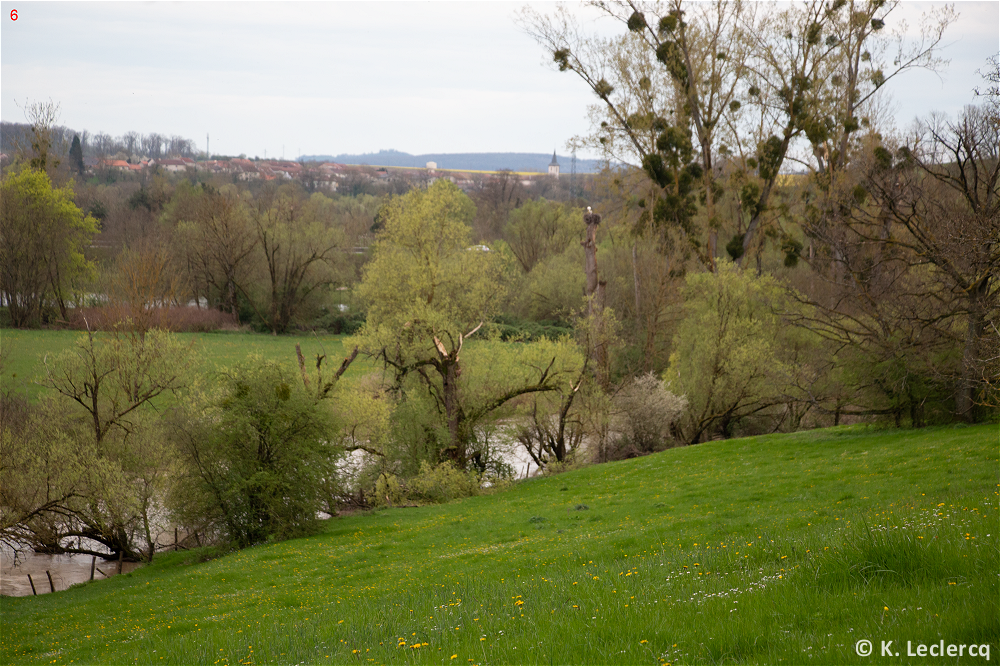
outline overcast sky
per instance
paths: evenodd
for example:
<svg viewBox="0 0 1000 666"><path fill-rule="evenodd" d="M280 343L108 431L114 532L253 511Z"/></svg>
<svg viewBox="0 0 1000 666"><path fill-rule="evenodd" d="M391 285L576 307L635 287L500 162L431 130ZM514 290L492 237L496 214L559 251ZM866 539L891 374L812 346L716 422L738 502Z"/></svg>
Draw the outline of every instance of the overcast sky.
<svg viewBox="0 0 1000 666"><path fill-rule="evenodd" d="M586 108L594 96L573 74L554 71L540 47L517 27L513 18L524 2L310 2L306 3L186 2L161 3L4 2L0 38L0 116L4 121L24 122L19 103L51 99L61 105L60 125L116 135L132 130L185 136L204 149L208 132L213 153L292 158L302 154L362 153L388 148L413 153L564 151L571 136L587 132ZM952 113L972 101L972 88L980 81L974 72L1000 50L1000 2L956 2L961 17L946 34L942 55L952 61L941 78L929 73L909 73L891 84L900 126L935 109ZM915 27L922 12L941 3L905 2L897 13ZM604 33L618 28L600 21L587 25ZM572 4L589 22L595 13ZM554 4L532 3L537 10L550 11Z"/></svg>

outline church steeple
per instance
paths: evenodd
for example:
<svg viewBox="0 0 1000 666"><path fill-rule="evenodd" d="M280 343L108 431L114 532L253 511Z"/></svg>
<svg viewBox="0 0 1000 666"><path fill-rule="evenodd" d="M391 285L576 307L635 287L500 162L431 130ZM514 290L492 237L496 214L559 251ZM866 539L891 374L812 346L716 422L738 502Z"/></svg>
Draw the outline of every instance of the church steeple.
<svg viewBox="0 0 1000 666"><path fill-rule="evenodd" d="M552 159L548 167L548 171L549 175L553 175L557 178L559 177L560 167L557 161L556 153L554 150Z"/></svg>

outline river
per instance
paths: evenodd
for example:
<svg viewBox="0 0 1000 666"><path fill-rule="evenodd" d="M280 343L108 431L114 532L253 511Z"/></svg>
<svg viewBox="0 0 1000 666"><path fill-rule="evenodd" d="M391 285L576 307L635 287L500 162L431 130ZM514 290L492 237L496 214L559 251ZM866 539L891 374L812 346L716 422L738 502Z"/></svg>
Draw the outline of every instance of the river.
<svg viewBox="0 0 1000 666"><path fill-rule="evenodd" d="M62 591L75 584L85 582L90 579L92 555L68 554L55 555L35 553L31 551L23 552L15 563L14 552L5 546L0 552L0 594L7 596L28 596L33 594L29 577L29 573L37 594L50 593L51 589L46 571L50 572L55 590ZM118 562L97 558L94 580L116 575ZM123 562L123 573L127 573L139 567L141 563Z"/></svg>

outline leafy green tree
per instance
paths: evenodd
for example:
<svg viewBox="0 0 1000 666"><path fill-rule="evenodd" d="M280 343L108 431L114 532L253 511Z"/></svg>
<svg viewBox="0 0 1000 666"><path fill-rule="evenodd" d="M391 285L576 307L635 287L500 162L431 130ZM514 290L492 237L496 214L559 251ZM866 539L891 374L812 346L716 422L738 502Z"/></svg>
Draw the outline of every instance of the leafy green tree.
<svg viewBox="0 0 1000 666"><path fill-rule="evenodd" d="M201 392L190 399L181 413L174 416L174 428L187 470L170 500L176 513L189 524L201 524L206 530L217 531L238 547L311 533L317 528L317 512L326 508L324 490L329 479L336 477L339 447L331 441L332 423L330 410L300 383L294 372L276 363L253 357L221 375L215 389Z"/></svg>
<svg viewBox="0 0 1000 666"><path fill-rule="evenodd" d="M54 541L53 536L58 532L54 527L53 512L75 499L83 490L86 468L81 449L64 426L62 415L48 400L34 406L12 394L4 394L0 424L0 541L14 551L32 546L44 548Z"/></svg>
<svg viewBox="0 0 1000 666"><path fill-rule="evenodd" d="M69 296L94 269L82 253L98 230L96 220L84 214L73 202L73 191L70 185L55 190L44 171L26 168L7 173L0 184L0 288L14 327L36 325L48 316L48 304L55 303L62 319L66 321Z"/></svg>
<svg viewBox="0 0 1000 666"><path fill-rule="evenodd" d="M168 483L174 457L152 404L162 405L168 394L183 388L191 358L190 348L168 333L155 330L143 335L125 330L110 335L90 333L82 335L72 348L45 360L46 373L40 384L52 391L25 428L4 431L4 474L19 474L19 479L5 479L4 509L6 530L12 530L25 542L49 552L85 553L148 560L153 558L157 508ZM81 537L103 545L107 553L79 543Z"/></svg>
<svg viewBox="0 0 1000 666"><path fill-rule="evenodd" d="M525 273L529 273L539 263L566 250L574 242L582 239L585 229L582 210L569 208L563 204L542 200L528 202L510 212L503 236Z"/></svg>
<svg viewBox="0 0 1000 666"><path fill-rule="evenodd" d="M506 295L501 280L503 269L498 253L484 246L472 246L470 224L475 214L475 206L455 185L441 179L425 190L415 190L391 201L383 211L385 226L375 243L373 258L365 267L359 293L369 305L367 321L354 342L362 352L378 360L394 373L396 384L403 390L404 381L412 377L429 395L442 416L444 427L435 456L465 469L470 459L470 449L475 438L474 426L478 418L497 409L516 395L550 389L551 365L531 368L532 379L524 383L500 387L473 407L465 400L462 353L465 341L496 314Z"/></svg>
<svg viewBox="0 0 1000 666"><path fill-rule="evenodd" d="M584 261L584 250L578 245L568 247L565 252L548 257L535 265L529 274L523 276L521 283L523 285L515 299L515 307L522 316L538 321L549 320L569 320L573 312L584 311L586 304L584 295L586 275L580 268Z"/></svg>
<svg viewBox="0 0 1000 666"><path fill-rule="evenodd" d="M664 375L666 390L687 400L687 409L678 425L684 439L691 445L716 432L731 437L734 428L741 420L783 403L790 370L781 357L782 321L772 310L783 300L783 292L777 281L768 276L757 277L740 272L732 263L720 261L717 272L688 275L684 292L684 318L678 329L669 366Z"/></svg>

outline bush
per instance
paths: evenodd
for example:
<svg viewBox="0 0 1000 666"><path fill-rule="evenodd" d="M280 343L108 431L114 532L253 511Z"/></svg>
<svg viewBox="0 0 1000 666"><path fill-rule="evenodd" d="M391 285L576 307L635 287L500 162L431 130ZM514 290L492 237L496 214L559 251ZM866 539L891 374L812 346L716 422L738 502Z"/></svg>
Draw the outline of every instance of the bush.
<svg viewBox="0 0 1000 666"><path fill-rule="evenodd" d="M480 486L480 481L477 475L470 471L458 470L451 462L446 462L434 467L425 461L421 465L420 473L409 482L409 495L414 499L435 503L441 503L479 494Z"/></svg>
<svg viewBox="0 0 1000 666"><path fill-rule="evenodd" d="M522 320L512 317L503 316L497 318L495 322L499 333L500 339L505 342L511 341L528 342L536 341L545 338L554 341L573 334L573 328L564 322L557 320L544 320L540 321Z"/></svg>
<svg viewBox="0 0 1000 666"><path fill-rule="evenodd" d="M235 330L240 326L235 316L215 309L206 309L187 306L165 308L159 307L146 310L148 327L175 332L208 332L220 330ZM76 330L88 330L109 331L119 328L132 316L128 310L112 306L100 306L102 307L76 308L68 312L69 328Z"/></svg>
<svg viewBox="0 0 1000 666"><path fill-rule="evenodd" d="M406 500L405 489L399 478L391 474L383 473L378 476L375 486L375 491L372 501L373 505L377 507L382 507L402 504Z"/></svg>
<svg viewBox="0 0 1000 666"><path fill-rule="evenodd" d="M397 506L406 502L435 503L442 503L466 497L474 496L480 494L480 479L474 472L459 470L450 461L432 467L427 461L421 461L419 474L405 481L390 473L381 472L376 480L372 504L378 508Z"/></svg>
<svg viewBox="0 0 1000 666"><path fill-rule="evenodd" d="M664 382L651 373L632 379L615 398L616 406L620 415L618 429L622 433L618 445L619 450L635 449L636 453L643 454L661 450L673 444L672 428L687 407L687 400L683 397L678 397L666 389Z"/></svg>
<svg viewBox="0 0 1000 666"><path fill-rule="evenodd" d="M365 322L366 316L364 312L333 312L327 313L309 323L306 328L313 329L323 329L327 331L331 334L340 335L354 335L361 329Z"/></svg>
<svg viewBox="0 0 1000 666"><path fill-rule="evenodd" d="M280 365L252 356L246 362L221 375L216 391L192 397L184 412L175 414L174 428L186 465L184 481L176 486L172 503L176 512L186 524L201 523L210 525L239 548L271 539L283 539L313 533L318 527L316 514L327 507L327 490L330 480L336 478L340 449L329 442L333 425L329 410L303 388L296 374Z"/></svg>

